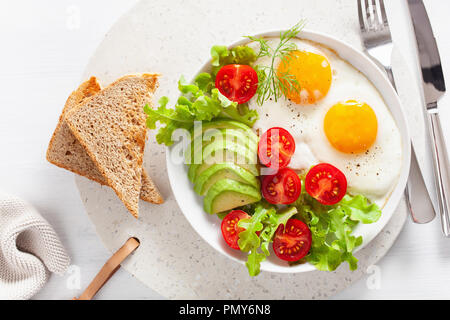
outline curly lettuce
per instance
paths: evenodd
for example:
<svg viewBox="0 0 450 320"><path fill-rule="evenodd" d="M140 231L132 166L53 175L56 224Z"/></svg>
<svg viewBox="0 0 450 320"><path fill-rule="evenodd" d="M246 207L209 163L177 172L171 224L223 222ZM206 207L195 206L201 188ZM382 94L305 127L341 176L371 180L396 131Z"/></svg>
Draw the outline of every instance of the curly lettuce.
<svg viewBox="0 0 450 320"><path fill-rule="evenodd" d="M269 246L273 239L274 234L280 225L285 225L289 219L297 213L297 209L293 207L282 210L277 212L276 208L263 201L261 201L254 206L254 213L250 219L244 219L238 222L238 226L244 229L246 229L239 234L238 244L241 251L249 253L246 265L250 276L257 276L260 272L260 264L270 255Z"/></svg>
<svg viewBox="0 0 450 320"><path fill-rule="evenodd" d="M257 55L255 51L251 48L247 46L237 46L233 48L229 49L225 46L216 46L211 47L211 72L214 77L216 76L218 71L224 66L229 64L233 64L250 65L257 60Z"/></svg>
<svg viewBox="0 0 450 320"><path fill-rule="evenodd" d="M312 245L309 254L302 260L312 263L318 270L329 271L334 271L342 262L347 262L349 266L350 270L356 270L358 261L353 254L354 249L362 244L362 236L357 237L351 234L358 223L368 224L376 222L381 217L381 209L375 204L370 204L367 198L361 195L352 196L347 194L338 204L331 206L322 205L303 191L300 197L295 204L298 211L298 217L308 225L311 231L312 237Z"/></svg>
<svg viewBox="0 0 450 320"><path fill-rule="evenodd" d="M285 225L290 218L298 218L307 224L311 231L312 237L312 244L308 255L296 263L309 262L319 270L326 271L333 271L344 262L348 263L350 270L356 270L358 261L353 254L354 249L362 244L362 237L353 235L354 228L360 223L367 224L376 222L381 217L381 210L377 205L369 202L367 198L361 195L352 196L347 194L338 204L330 206L322 205L303 190L298 200L289 207L281 210L263 200L257 203L243 207L244 211L254 214L250 218L239 221L238 226L244 229L239 235L238 244L242 252L248 252L248 259L246 265L250 276L257 276L260 272L260 264L270 255L269 246L272 242L276 231L280 225Z"/></svg>

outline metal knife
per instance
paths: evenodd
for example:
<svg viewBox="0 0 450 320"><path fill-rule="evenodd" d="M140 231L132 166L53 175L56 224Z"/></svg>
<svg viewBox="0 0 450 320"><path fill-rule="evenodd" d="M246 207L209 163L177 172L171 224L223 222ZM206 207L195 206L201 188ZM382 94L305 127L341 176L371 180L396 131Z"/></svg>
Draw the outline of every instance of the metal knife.
<svg viewBox="0 0 450 320"><path fill-rule="evenodd" d="M438 198L439 213L441 217L441 221L443 232L446 237L450 237L450 218L449 214L450 206L450 179L449 160L438 112L438 101L444 94L446 90L439 52L425 7L422 0L408 0L408 4L415 32L422 75L422 82L426 106L426 112L432 144L434 172Z"/></svg>
<svg viewBox="0 0 450 320"><path fill-rule="evenodd" d="M391 59L394 47L384 4L384 0L379 0L379 13L376 5L368 6L367 0L363 7L363 0L358 0L358 11L361 34L366 53L381 69L385 71L394 89L397 90L395 82L394 72ZM407 185L405 191L406 202L411 216L414 222L423 224L432 221L435 216L435 211L420 168L416 156L414 146L415 145L411 144L411 155L410 172ZM379 14L381 12L381 21Z"/></svg>

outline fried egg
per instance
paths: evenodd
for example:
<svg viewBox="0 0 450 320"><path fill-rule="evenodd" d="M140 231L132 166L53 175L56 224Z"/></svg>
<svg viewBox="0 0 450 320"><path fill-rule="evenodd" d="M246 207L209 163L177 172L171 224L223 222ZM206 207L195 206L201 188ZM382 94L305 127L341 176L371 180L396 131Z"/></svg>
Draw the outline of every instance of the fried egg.
<svg viewBox="0 0 450 320"><path fill-rule="evenodd" d="M401 170L402 153L400 132L384 100L373 84L359 71L333 51L317 43L305 40L292 39L297 48L282 61L275 61L279 78L289 75L295 77L290 90L286 90L285 95L276 101L273 97L259 107L255 96L249 103L250 108L258 111L260 118L254 125L254 129L262 133L272 127L282 127L290 132L296 143L296 149L289 165L291 169L307 172L312 165L324 162L334 165L344 173L348 182L348 193L353 194L361 194L383 207L395 185ZM262 57L254 64L269 66L271 61L269 57ZM278 44L279 39L269 39L269 44L273 47Z"/></svg>

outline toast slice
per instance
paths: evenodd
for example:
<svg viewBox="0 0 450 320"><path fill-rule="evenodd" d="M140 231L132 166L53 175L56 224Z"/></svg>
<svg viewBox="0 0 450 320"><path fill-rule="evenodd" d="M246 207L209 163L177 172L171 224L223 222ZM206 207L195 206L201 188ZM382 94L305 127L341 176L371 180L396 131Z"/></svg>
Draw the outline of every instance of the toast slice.
<svg viewBox="0 0 450 320"><path fill-rule="evenodd" d="M143 111L143 106L151 103L152 94L156 89L158 75L151 74L125 76L119 79L95 95L68 111L65 115L65 121L74 135L84 148L109 185L116 193L131 213L137 218L139 214L139 198L142 181L142 166L145 143L147 133L146 124L146 117Z"/></svg>
<svg viewBox="0 0 450 320"><path fill-rule="evenodd" d="M90 79L80 85L68 98L64 107L58 123L48 147L46 157L49 162L57 166L73 172L103 185L107 185L107 181L98 170L94 163L85 150L72 133L66 123L64 118L66 113L89 98L101 91L100 85L95 77L91 77ZM156 186L144 169L142 175L142 184L140 194L141 199L151 203L160 204L164 201Z"/></svg>

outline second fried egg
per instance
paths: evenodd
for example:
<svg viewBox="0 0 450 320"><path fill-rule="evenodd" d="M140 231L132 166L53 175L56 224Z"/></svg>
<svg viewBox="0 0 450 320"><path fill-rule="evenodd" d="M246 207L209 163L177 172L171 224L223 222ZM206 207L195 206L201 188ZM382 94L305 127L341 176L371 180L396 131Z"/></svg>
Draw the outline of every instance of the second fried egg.
<svg viewBox="0 0 450 320"><path fill-rule="evenodd" d="M258 110L260 117L253 128L263 132L272 127L282 127L290 132L296 143L296 150L291 160L289 167L296 170L305 171L317 163L324 162L332 164L341 170L347 178L349 192L353 194L363 194L371 200L383 205L395 185L401 170L402 153L400 132L381 95L371 82L359 71L333 51L319 44L306 40L292 39L297 48L288 59L275 61L279 76L283 73L296 77L294 83L299 87L286 91L286 95L276 101L272 97L261 106L257 105L256 97L249 101L250 108ZM268 66L270 61L269 57L262 57L254 64ZM271 46L276 46L279 40L275 38L268 41Z"/></svg>

